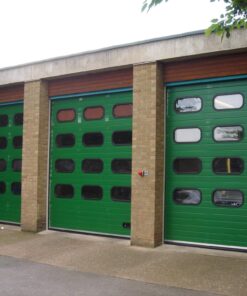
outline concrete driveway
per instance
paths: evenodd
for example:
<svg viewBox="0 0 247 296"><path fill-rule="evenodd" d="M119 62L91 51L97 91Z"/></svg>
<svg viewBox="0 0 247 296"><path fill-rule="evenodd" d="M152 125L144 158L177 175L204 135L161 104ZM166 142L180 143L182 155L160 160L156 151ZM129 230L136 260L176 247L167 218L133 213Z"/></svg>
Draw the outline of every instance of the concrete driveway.
<svg viewBox="0 0 247 296"><path fill-rule="evenodd" d="M153 249L130 247L128 240L117 239L49 231L37 234L21 232L18 228L3 225L4 229L0 230L0 256L4 256L0 260L1 292L3 287L7 288L16 286L20 288L19 294L13 294L10 290L2 295L28 296L27 291L33 287L35 293L29 295L40 295L36 288L41 286L44 291L51 288L49 295L140 295L189 295L211 295L218 294L223 295L246 296L247 286L247 253L221 251L166 245ZM20 258L20 261L5 257ZM109 294L108 287L113 294ZM68 289L73 292L67 293ZM74 286L75 290L71 290Z"/></svg>

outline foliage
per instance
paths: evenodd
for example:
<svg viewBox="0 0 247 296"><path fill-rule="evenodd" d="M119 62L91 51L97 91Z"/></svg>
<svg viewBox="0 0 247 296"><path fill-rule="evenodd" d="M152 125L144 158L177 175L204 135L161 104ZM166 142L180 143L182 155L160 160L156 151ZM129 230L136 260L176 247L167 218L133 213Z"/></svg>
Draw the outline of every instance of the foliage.
<svg viewBox="0 0 247 296"><path fill-rule="evenodd" d="M235 29L247 29L247 0L210 0L210 2L223 1L226 3L226 11L220 15L220 19L216 18L211 21L212 23L210 27L205 31L205 34L208 35L215 33L223 39L225 35L229 39L231 32ZM146 0L143 2L142 11L148 11L152 8L163 2L167 2L169 0Z"/></svg>

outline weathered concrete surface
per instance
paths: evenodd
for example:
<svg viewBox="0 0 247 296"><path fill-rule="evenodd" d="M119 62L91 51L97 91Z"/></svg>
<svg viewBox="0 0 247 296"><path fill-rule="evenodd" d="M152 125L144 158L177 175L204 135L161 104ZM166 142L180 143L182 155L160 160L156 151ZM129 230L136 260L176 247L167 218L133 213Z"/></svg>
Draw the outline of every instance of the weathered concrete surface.
<svg viewBox="0 0 247 296"><path fill-rule="evenodd" d="M18 229L8 226L2 226L5 228L0 230L0 255L25 259L40 263L45 263L59 267L63 267L78 271L122 278L173 287L204 291L226 295L246 296L247 286L247 253L242 253L212 250L164 245L155 249L149 249L137 247L130 247L130 242L126 240L97 237L48 231L37 234L22 232Z"/></svg>
<svg viewBox="0 0 247 296"><path fill-rule="evenodd" d="M216 54L247 49L247 30L239 30L232 33L230 39L224 38L222 43L220 37L214 36L206 37L202 32L194 34L190 33L171 37L161 38L130 44L113 47L74 55L47 60L19 66L2 69L0 69L0 85L36 80L64 75L76 74L91 71L95 71L120 67L124 67L135 64L144 63L152 61L160 61L189 56L197 56L210 54Z"/></svg>
<svg viewBox="0 0 247 296"><path fill-rule="evenodd" d="M48 296L52 295L57 296L100 296L104 295L111 296L130 296L128 295L140 296L216 296L216 294L195 291L184 289L168 287L136 281L120 279L112 277L79 272L38 263L34 263L26 260L0 256L1 295L16 296Z"/></svg>

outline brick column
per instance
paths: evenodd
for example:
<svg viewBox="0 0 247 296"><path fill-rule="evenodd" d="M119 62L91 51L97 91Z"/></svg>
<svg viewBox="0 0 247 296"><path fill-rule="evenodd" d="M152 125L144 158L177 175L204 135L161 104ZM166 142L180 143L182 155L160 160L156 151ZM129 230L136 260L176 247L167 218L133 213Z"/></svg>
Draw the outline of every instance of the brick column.
<svg viewBox="0 0 247 296"><path fill-rule="evenodd" d="M153 247L160 245L163 241L163 203L164 181L164 91L162 70L163 66L155 62L142 64L134 66L134 89L133 112L133 129L132 164L132 196L131 219L131 244L140 246ZM148 176L140 177L137 173L137 169L144 169L148 171Z"/></svg>
<svg viewBox="0 0 247 296"><path fill-rule="evenodd" d="M49 106L47 86L46 82L40 81L25 82L24 93L24 116L23 139L22 173L22 201L21 224L22 231L32 231L36 232L45 229L46 225L46 216L47 182L47 169L48 147Z"/></svg>

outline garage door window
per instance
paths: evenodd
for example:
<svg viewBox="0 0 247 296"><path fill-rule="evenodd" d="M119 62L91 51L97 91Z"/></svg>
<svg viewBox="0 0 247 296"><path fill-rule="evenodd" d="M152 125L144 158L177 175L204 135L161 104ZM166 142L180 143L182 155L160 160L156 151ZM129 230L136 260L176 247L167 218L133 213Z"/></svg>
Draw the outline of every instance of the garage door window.
<svg viewBox="0 0 247 296"><path fill-rule="evenodd" d="M103 161L99 159L84 159L82 163L82 171L85 173L101 173L103 170Z"/></svg>
<svg viewBox="0 0 247 296"><path fill-rule="evenodd" d="M73 134L60 134L56 136L56 143L57 147L62 148L73 147L75 144L75 138Z"/></svg>
<svg viewBox="0 0 247 296"><path fill-rule="evenodd" d="M215 158L213 161L213 171L217 174L241 174L243 171L244 167L244 163L242 159L240 158Z"/></svg>
<svg viewBox="0 0 247 296"><path fill-rule="evenodd" d="M73 198L74 194L74 189L72 185L62 184L57 184L55 187L55 194L57 198L63 198L68 199Z"/></svg>
<svg viewBox="0 0 247 296"><path fill-rule="evenodd" d="M75 110L73 109L62 109L57 112L57 120L60 122L69 122L74 121L75 117Z"/></svg>
<svg viewBox="0 0 247 296"><path fill-rule="evenodd" d="M13 147L17 149L23 148L22 147L22 136L15 136L13 139Z"/></svg>
<svg viewBox="0 0 247 296"><path fill-rule="evenodd" d="M6 190L6 184L4 182L0 182L0 194L4 194Z"/></svg>
<svg viewBox="0 0 247 296"><path fill-rule="evenodd" d="M222 126L220 127L216 127L214 130L214 140L216 141L223 142L228 141L240 141L243 137L243 127L241 126Z"/></svg>
<svg viewBox="0 0 247 296"><path fill-rule="evenodd" d="M202 106L202 102L201 98L197 97L192 97L190 98L180 98L176 100L175 104L175 108L176 112L180 113L197 112L201 110Z"/></svg>
<svg viewBox="0 0 247 296"><path fill-rule="evenodd" d="M21 182L13 182L11 185L11 190L14 195L21 195Z"/></svg>
<svg viewBox="0 0 247 296"><path fill-rule="evenodd" d="M5 160L4 159L0 159L0 171L5 171L7 166L7 164Z"/></svg>
<svg viewBox="0 0 247 296"><path fill-rule="evenodd" d="M243 205L243 194L241 191L237 190L216 190L213 194L213 202L216 206L225 207L239 207Z"/></svg>
<svg viewBox="0 0 247 296"><path fill-rule="evenodd" d="M214 98L214 107L216 110L239 109L243 106L243 98L242 94L227 94L225 95L219 95Z"/></svg>
<svg viewBox="0 0 247 296"><path fill-rule="evenodd" d="M4 127L8 125L8 115L3 114L5 115L0 115L0 127Z"/></svg>
<svg viewBox="0 0 247 296"><path fill-rule="evenodd" d="M19 125L23 125L23 113L16 113L14 116L14 124L18 126Z"/></svg>
<svg viewBox="0 0 247 296"><path fill-rule="evenodd" d="M102 187L98 186L85 185L87 186L83 186L81 190L81 194L84 199L94 200L98 200L102 199L103 195L103 192Z"/></svg>
<svg viewBox="0 0 247 296"><path fill-rule="evenodd" d="M82 141L85 146L91 147L95 146L99 146L103 145L104 139L103 134L98 132L94 132L96 133L87 133L83 135Z"/></svg>
<svg viewBox="0 0 247 296"><path fill-rule="evenodd" d="M84 109L83 116L84 114L84 119L89 120L98 120L103 118L104 116L104 108L102 106L99 106L95 107L88 107Z"/></svg>
<svg viewBox="0 0 247 296"><path fill-rule="evenodd" d="M201 193L199 190L193 189L176 189L173 194L173 199L175 202L176 203L182 205L198 205L201 201Z"/></svg>
<svg viewBox="0 0 247 296"><path fill-rule="evenodd" d="M200 172L201 170L201 160L197 158L176 158L173 163L173 167L174 171L178 174L196 174Z"/></svg>
<svg viewBox="0 0 247 296"><path fill-rule="evenodd" d="M201 130L198 128L184 128L180 129L176 129L175 132L175 142L180 143L195 143L200 141L201 139Z"/></svg>
<svg viewBox="0 0 247 296"><path fill-rule="evenodd" d="M22 167L22 160L20 159L14 159L12 162L12 167L13 171L18 172L20 172Z"/></svg>
<svg viewBox="0 0 247 296"><path fill-rule="evenodd" d="M0 149L5 149L7 146L7 141L6 137L0 137Z"/></svg>
<svg viewBox="0 0 247 296"><path fill-rule="evenodd" d="M118 104L120 105L115 105L113 108L113 116L116 118L121 118L132 117L132 104Z"/></svg>
<svg viewBox="0 0 247 296"><path fill-rule="evenodd" d="M112 187L111 192L111 197L113 201L120 201L129 202L131 199L131 188L129 187L119 186L115 186L117 187Z"/></svg>
<svg viewBox="0 0 247 296"><path fill-rule="evenodd" d="M71 159L57 159L55 163L55 167L57 172L66 173L70 173L74 171L75 167L74 161Z"/></svg>
<svg viewBox="0 0 247 296"><path fill-rule="evenodd" d="M132 131L117 131L115 132L114 132L112 136L112 140L113 144L118 145L131 145L132 143Z"/></svg>
<svg viewBox="0 0 247 296"><path fill-rule="evenodd" d="M131 172L131 159L113 159L111 165L112 171L115 173L126 174L130 174Z"/></svg>

